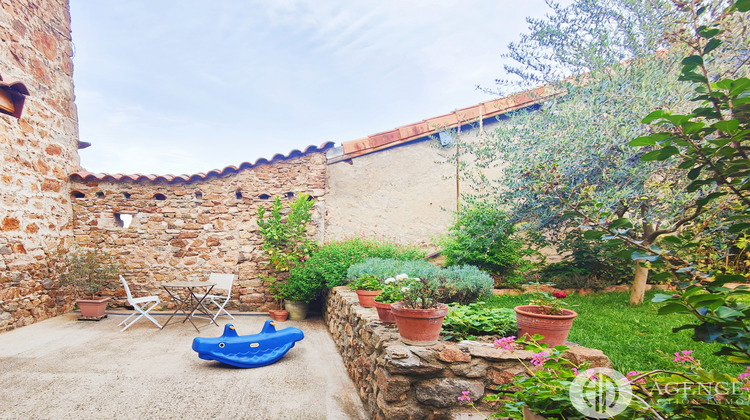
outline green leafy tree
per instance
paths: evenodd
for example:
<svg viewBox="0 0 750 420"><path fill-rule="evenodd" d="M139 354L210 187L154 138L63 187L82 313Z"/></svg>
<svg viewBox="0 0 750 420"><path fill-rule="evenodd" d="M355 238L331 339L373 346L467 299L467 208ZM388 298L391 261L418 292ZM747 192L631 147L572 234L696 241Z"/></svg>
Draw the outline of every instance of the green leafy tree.
<svg viewBox="0 0 750 420"><path fill-rule="evenodd" d="M681 40L688 46L688 56L683 59L679 79L694 88L693 111L684 114L657 109L643 119L655 128L652 134L634 139L629 144L647 151L641 158L644 162L655 161L671 162L686 180L685 191L697 195L689 209L696 216L710 214L717 203L725 205L720 226L740 244L750 231L750 90L750 78L735 76L747 74L746 65L750 57L747 52L733 59L714 59L725 43L724 35L741 27L750 9L750 1L739 0L719 15L707 15L707 9L700 3L681 4L680 9L691 29L680 33ZM678 280L678 293L657 295L653 301L667 303L659 309L660 314L679 313L693 314L697 322L684 325L674 330L691 329L695 340L724 344L718 354L728 356L729 360L746 364L750 363L750 289L745 285L728 287L729 283L747 283L747 276L740 274L718 274L720 267L702 266L696 261L701 257L690 251L698 248L702 239L686 229L664 238L659 247L631 241L622 231L604 226L613 238L639 250L636 256L646 260L663 275ZM723 71L729 64L730 71Z"/></svg>
<svg viewBox="0 0 750 420"><path fill-rule="evenodd" d="M284 214L282 200L277 196L274 200L269 217L265 218L267 211L264 207L258 207L257 214L257 222L263 241L262 247L269 257L271 263L276 270L284 272L301 263L305 257L317 248L316 243L309 239L307 229L312 217L311 210L315 203L307 194L299 194L296 200L290 204L288 213Z"/></svg>
<svg viewBox="0 0 750 420"><path fill-rule="evenodd" d="M684 189L685 183L669 160L652 160L646 165L640 159L645 152L626 145L634 136L649 135L650 129L641 119L655 107L681 110L687 106L690 90L678 81L681 47L678 36L685 27L684 19L670 3L639 0L588 1L579 0L567 7L554 6L554 14L546 19L531 22L531 32L525 35L519 45L511 45L510 58L517 60L518 66L507 68L511 73L524 77L522 84L549 80L562 75L583 71L556 83L556 89L565 93L545 101L534 112L521 112L499 125L482 144L464 144L461 149L476 156L479 164L499 166L503 174L485 186L502 206L512 206L514 215L555 244L572 228L590 228L604 224L611 230L620 229L633 242L648 248L662 236L675 232L699 216L690 210L696 194ZM637 258L631 304L642 303L649 268ZM712 2L706 10L707 15L720 15L723 2ZM586 233L588 239L611 237L611 233L594 230ZM478 176L474 181L480 183L486 181ZM665 33L677 34L672 37L663 37Z"/></svg>

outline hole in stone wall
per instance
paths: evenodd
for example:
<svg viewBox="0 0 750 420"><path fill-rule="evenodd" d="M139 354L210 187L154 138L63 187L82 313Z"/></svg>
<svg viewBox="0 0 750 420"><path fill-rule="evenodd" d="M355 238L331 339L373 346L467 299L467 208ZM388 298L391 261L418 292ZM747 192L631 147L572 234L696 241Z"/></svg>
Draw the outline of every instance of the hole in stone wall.
<svg viewBox="0 0 750 420"><path fill-rule="evenodd" d="M127 192L123 192L123 196L125 199L129 199L131 198L131 194Z"/></svg>
<svg viewBox="0 0 750 420"><path fill-rule="evenodd" d="M237 199L242 199L243 197L241 190L237 190L235 194Z"/></svg>
<svg viewBox="0 0 750 420"><path fill-rule="evenodd" d="M71 196L75 198L85 198L85 194L79 191L75 190L71 191Z"/></svg>
<svg viewBox="0 0 750 420"><path fill-rule="evenodd" d="M105 194L103 192L99 191L100 192L96 192L96 196L99 198L104 198Z"/></svg>
<svg viewBox="0 0 750 420"><path fill-rule="evenodd" d="M258 196L260 197L259 198L263 200L266 200L270 198L270 195L266 194L262 194Z"/></svg>
<svg viewBox="0 0 750 420"><path fill-rule="evenodd" d="M154 194L153 198L157 200L166 200L166 196L165 195L160 193L155 193L157 194Z"/></svg>
<svg viewBox="0 0 750 420"><path fill-rule="evenodd" d="M202 191L196 190L194 194L196 199L201 200L203 197Z"/></svg>
<svg viewBox="0 0 750 420"><path fill-rule="evenodd" d="M311 195L308 195L307 200L308 201L313 201L314 199L315 198Z"/></svg>
<svg viewBox="0 0 750 420"><path fill-rule="evenodd" d="M126 214L114 213L114 217L116 222L119 227L124 228L128 228L131 224L133 219L133 215L131 214Z"/></svg>
<svg viewBox="0 0 750 420"><path fill-rule="evenodd" d="M283 194L285 195L284 196L289 199L293 198L295 194L292 192L287 192Z"/></svg>

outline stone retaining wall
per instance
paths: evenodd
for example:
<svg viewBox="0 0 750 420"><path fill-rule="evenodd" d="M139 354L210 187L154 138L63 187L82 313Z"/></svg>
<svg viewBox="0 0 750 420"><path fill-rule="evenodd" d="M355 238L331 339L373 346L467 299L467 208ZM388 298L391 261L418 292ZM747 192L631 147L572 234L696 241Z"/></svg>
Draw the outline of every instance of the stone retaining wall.
<svg viewBox="0 0 750 420"><path fill-rule="evenodd" d="M329 291L324 314L325 322L343 358L346 368L358 388L365 407L374 419L451 419L462 418L476 412L472 408L460 405L458 398L464 390L469 390L472 401L480 401L482 397L491 394L493 387L510 382L515 375L522 373L523 369L517 357L528 362L533 352L518 350L513 353L495 348L492 344L467 341L458 343L442 341L435 345L427 347L410 346L401 342L396 327L379 322L375 308L364 308L359 305L356 293L341 285ZM593 367L612 367L609 359L599 350L572 345L567 356L576 363L586 360L591 361ZM486 402L479 402L476 407L482 412L491 413L494 408Z"/></svg>

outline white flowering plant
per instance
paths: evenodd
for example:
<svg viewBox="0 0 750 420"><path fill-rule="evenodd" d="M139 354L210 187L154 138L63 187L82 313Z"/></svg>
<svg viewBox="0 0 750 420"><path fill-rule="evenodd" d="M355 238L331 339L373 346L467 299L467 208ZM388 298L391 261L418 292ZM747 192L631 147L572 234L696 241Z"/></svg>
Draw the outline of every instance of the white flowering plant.
<svg viewBox="0 0 750 420"><path fill-rule="evenodd" d="M412 309L429 309L438 307L439 299L445 287L439 280L423 278L411 277L403 272L393 278L389 278L385 280L386 285L391 285L395 284L401 294L404 307Z"/></svg>

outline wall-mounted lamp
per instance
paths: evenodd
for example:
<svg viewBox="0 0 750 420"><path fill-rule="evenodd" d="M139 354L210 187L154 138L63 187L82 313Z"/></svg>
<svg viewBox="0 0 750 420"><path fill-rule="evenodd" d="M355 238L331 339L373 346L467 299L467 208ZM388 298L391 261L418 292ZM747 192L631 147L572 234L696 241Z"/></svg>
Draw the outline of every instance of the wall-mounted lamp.
<svg viewBox="0 0 750 420"><path fill-rule="evenodd" d="M16 118L20 118L23 108L26 96L29 96L29 91L23 83L18 82L8 83L2 82L2 76L0 76L0 113L10 115Z"/></svg>

